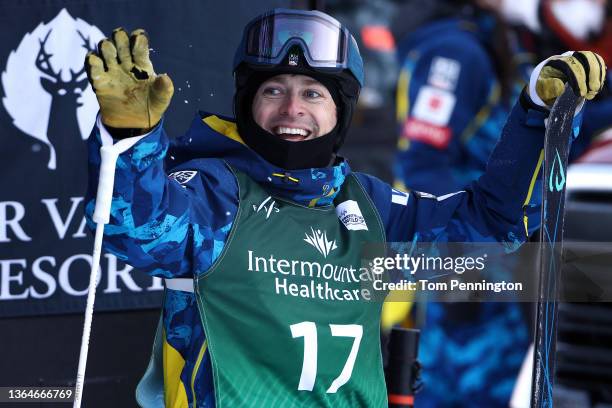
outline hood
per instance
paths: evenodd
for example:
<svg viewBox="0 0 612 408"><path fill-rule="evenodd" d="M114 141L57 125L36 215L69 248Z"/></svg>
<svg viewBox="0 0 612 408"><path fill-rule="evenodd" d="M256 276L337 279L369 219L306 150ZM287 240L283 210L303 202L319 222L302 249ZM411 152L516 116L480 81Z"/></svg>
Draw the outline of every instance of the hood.
<svg viewBox="0 0 612 408"><path fill-rule="evenodd" d="M481 12L478 16L465 16L444 18L437 20L431 21L419 27L399 42L397 49L397 54L399 58L403 59L412 49L416 48L421 44L435 38L449 36L456 36L456 32L463 32L468 35L472 35L480 42L484 44L491 45L495 21L490 13Z"/></svg>
<svg viewBox="0 0 612 408"><path fill-rule="evenodd" d="M199 112L194 119L188 132L179 138L172 140L168 155L170 160L169 165L174 166L181 164L193 159L211 158L222 159L235 168L247 174L271 194L310 207L328 205L333 201L346 177L351 171L349 166L345 159L338 157L335 165L331 167L294 170L286 170L269 163L246 145L238 133L235 122L230 118L203 112Z"/></svg>

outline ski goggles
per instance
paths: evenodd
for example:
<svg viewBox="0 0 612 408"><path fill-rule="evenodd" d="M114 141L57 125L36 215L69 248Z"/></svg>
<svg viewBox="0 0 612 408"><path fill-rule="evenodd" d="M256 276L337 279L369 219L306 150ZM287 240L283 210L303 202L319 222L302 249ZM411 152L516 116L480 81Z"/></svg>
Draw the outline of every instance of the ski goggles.
<svg viewBox="0 0 612 408"><path fill-rule="evenodd" d="M297 45L303 50L304 57L311 68L332 68L351 69L349 61L349 47L357 47L351 35L345 27L332 17L320 12L314 11L276 9L253 21L246 27L243 39L243 61L253 64L274 65L281 63L292 46Z"/></svg>

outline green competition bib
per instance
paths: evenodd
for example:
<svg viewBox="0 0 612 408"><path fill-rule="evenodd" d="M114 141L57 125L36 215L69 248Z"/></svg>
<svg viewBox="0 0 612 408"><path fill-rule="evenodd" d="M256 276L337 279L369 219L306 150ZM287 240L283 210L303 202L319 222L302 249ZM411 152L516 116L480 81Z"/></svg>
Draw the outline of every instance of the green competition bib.
<svg viewBox="0 0 612 408"><path fill-rule="evenodd" d="M387 401L380 346L379 324L382 302L369 300L373 296L370 282L366 283L368 272L361 268L361 250L364 243L380 243L385 241L384 230L377 211L355 176L349 175L333 204L327 207L309 208L270 195L246 175L233 169L238 181L240 198L238 213L223 251L214 266L196 281L198 304L207 336L213 371L217 407L352 407L387 407Z"/></svg>

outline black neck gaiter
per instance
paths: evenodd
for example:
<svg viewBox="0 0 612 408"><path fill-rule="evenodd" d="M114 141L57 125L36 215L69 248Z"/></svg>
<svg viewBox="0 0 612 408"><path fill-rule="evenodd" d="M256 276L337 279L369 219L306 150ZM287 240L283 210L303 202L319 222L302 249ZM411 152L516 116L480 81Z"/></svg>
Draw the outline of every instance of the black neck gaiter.
<svg viewBox="0 0 612 408"><path fill-rule="evenodd" d="M284 140L260 127L253 119L252 115L248 115L245 126L241 126L241 121L238 121L238 129L239 133L247 145L270 163L287 170L292 170L310 168L320 168L329 166L335 157L334 148L337 139L338 123L335 128L327 134L310 140L295 142Z"/></svg>
<svg viewBox="0 0 612 408"><path fill-rule="evenodd" d="M278 73L265 72L252 75L247 84L236 92L234 103L238 132L247 145L270 163L287 170L328 167L333 164L338 150L348 128L348 123L352 115L352 101L345 97L336 89L337 85L330 79L315 74L307 73L312 77L323 83L330 92L337 107L337 124L330 132L314 139L296 142L284 140L260 127L253 119L252 110L252 105L256 91L263 82Z"/></svg>

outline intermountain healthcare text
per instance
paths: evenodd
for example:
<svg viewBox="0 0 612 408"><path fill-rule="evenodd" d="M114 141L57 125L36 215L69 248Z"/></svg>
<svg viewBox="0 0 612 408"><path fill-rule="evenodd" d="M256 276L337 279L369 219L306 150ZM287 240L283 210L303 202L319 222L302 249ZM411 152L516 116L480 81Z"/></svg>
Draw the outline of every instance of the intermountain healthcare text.
<svg viewBox="0 0 612 408"><path fill-rule="evenodd" d="M279 295L291 296L312 299L344 301L371 300L371 291L366 287L361 287L364 282L373 281L373 275L365 268L356 268L351 265L343 266L326 263L322 264L316 261L290 260L281 258L271 255L264 257L256 256L253 251L248 250L248 272L261 272L274 275L285 275L285 277L274 276L274 292ZM298 281L292 281L286 277L297 277Z"/></svg>

